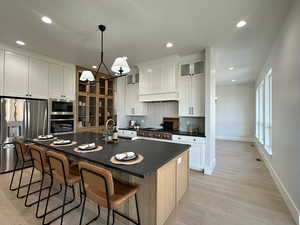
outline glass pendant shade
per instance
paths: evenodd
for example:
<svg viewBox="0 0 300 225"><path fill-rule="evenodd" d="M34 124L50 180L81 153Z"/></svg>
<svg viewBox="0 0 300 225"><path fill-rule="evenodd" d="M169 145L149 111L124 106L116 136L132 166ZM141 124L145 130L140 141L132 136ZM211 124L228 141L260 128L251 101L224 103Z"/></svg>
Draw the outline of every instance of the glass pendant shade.
<svg viewBox="0 0 300 225"><path fill-rule="evenodd" d="M116 58L111 68L111 70L117 74L125 74L130 72L130 68L127 62L127 57L120 57Z"/></svg>
<svg viewBox="0 0 300 225"><path fill-rule="evenodd" d="M89 82L95 81L95 78L92 72L90 71L82 71L80 78L80 81L91 81Z"/></svg>

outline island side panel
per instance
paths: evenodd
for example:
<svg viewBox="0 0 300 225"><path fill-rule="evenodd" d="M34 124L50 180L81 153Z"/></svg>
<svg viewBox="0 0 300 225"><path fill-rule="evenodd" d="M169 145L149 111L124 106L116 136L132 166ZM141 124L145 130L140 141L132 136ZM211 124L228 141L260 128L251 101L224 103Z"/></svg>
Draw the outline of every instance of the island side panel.
<svg viewBox="0 0 300 225"><path fill-rule="evenodd" d="M156 173L155 173L150 176L146 176L145 178L139 178L134 176L130 176L130 183L139 185L139 190L137 195L138 197L139 211L141 222L142 225L156 225L156 210L157 204L156 200L157 190L156 177ZM135 202L134 198L131 198L129 202L129 214L131 218L137 218L135 203Z"/></svg>
<svg viewBox="0 0 300 225"><path fill-rule="evenodd" d="M157 202L157 206L156 210L157 216L156 221L156 225L163 225L173 210L176 206L176 162L177 160L175 159L166 164L157 170L157 197L156 195Z"/></svg>
<svg viewBox="0 0 300 225"><path fill-rule="evenodd" d="M176 181L176 205L178 205L180 200L181 200L187 189L189 184L189 176L190 172L189 167L189 151L187 151L179 156L177 159L177 169L176 174L177 172Z"/></svg>

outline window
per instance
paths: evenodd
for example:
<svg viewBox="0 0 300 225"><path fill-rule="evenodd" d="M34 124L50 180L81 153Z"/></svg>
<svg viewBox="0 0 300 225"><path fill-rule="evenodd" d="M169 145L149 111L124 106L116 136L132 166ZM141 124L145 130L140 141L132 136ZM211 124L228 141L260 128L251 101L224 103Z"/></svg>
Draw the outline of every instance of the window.
<svg viewBox="0 0 300 225"><path fill-rule="evenodd" d="M272 154L272 69L270 69L265 78L258 86L256 90L256 136L260 143L265 147L266 151L270 154Z"/></svg>

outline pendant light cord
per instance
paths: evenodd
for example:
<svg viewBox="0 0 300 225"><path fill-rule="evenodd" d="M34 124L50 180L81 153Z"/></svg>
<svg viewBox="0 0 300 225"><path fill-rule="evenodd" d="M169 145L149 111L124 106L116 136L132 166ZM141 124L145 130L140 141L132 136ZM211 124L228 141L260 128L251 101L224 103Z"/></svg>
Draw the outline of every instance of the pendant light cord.
<svg viewBox="0 0 300 225"><path fill-rule="evenodd" d="M104 62L104 58L103 43L103 33L105 30L106 29L104 25L99 25L98 27L101 32L101 56L100 63L96 72L96 75L100 70L102 63L105 68L107 73L107 75L111 75L111 74L108 69L105 63Z"/></svg>

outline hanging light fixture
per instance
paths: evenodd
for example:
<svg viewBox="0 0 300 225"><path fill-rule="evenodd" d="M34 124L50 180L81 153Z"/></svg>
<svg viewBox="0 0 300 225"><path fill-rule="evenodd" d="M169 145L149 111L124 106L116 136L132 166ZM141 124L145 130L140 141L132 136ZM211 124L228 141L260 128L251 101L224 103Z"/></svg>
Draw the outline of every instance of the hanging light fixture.
<svg viewBox="0 0 300 225"><path fill-rule="evenodd" d="M130 68L127 62L127 57L123 56L125 57L120 57L116 58L111 68L112 71L116 73L116 74L120 76L124 76L124 74L126 74L130 72Z"/></svg>
<svg viewBox="0 0 300 225"><path fill-rule="evenodd" d="M117 58L116 58L111 69L117 75L110 78L107 79L114 79L123 76L130 71L130 68L127 62L127 57L119 57ZM101 32L101 55L100 62L97 68L96 75L100 70L102 65L105 69L107 74L110 75L111 75L104 61L103 42L103 33L106 29L107 28L103 25L98 25L98 28ZM95 80L94 74L90 71L86 70L81 72L80 81L87 81L94 82Z"/></svg>

